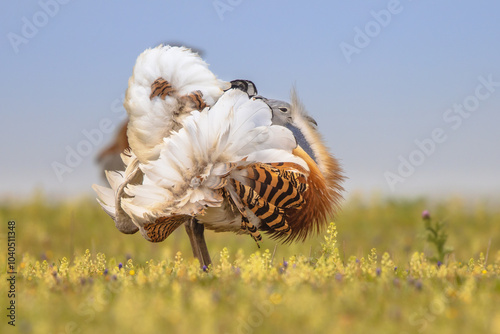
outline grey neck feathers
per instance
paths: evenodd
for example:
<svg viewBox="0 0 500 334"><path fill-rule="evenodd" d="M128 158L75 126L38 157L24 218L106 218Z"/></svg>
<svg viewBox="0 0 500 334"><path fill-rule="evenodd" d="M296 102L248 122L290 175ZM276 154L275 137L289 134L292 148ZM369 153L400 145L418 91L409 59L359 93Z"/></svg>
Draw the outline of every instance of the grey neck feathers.
<svg viewBox="0 0 500 334"><path fill-rule="evenodd" d="M318 164L317 158L309 143L304 136L300 129L293 125L294 124L287 123L285 126L290 130L291 130L294 135L298 145Z"/></svg>

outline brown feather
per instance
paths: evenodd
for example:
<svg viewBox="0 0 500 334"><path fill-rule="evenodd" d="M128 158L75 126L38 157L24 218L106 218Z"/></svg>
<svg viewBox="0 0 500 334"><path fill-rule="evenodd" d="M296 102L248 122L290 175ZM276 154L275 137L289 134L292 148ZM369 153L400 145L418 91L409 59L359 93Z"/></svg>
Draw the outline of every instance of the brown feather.
<svg viewBox="0 0 500 334"><path fill-rule="evenodd" d="M165 100L166 96L173 95L176 91L169 82L164 79L160 77L154 81L151 85L151 92L150 97L151 101L154 97L158 96L162 99Z"/></svg>
<svg viewBox="0 0 500 334"><path fill-rule="evenodd" d="M321 157L324 165L324 173L321 172L318 166L314 161L301 147L297 147L293 152L293 154L303 159L307 163L310 170L309 176L307 179L307 190L303 193L305 204L301 209L286 209L286 220L292 231L290 235L270 230L268 232L273 239L280 239L286 243L298 240L304 241L310 233L320 233L328 223L327 219L333 217L339 209L342 197L341 193L343 189L340 185L343 179L340 167L336 159L327 153Z"/></svg>
<svg viewBox="0 0 500 334"><path fill-rule="evenodd" d="M124 152L124 150L129 148L129 144L127 134L128 119L122 125L119 130L116 134L115 138L112 144L100 152L97 158L98 162L102 161L103 158L108 155L118 155Z"/></svg>
<svg viewBox="0 0 500 334"><path fill-rule="evenodd" d="M179 101L182 102L180 103L190 110L198 110L200 111L207 107L207 105L203 99L203 95L201 91L195 91L195 92L179 97Z"/></svg>
<svg viewBox="0 0 500 334"><path fill-rule="evenodd" d="M173 216L169 216L157 218L154 223L144 224L144 228L147 232L148 237L149 237L151 242L160 242L164 240L174 231L181 225L183 224L191 218L191 216L185 215L177 215Z"/></svg>
<svg viewBox="0 0 500 334"><path fill-rule="evenodd" d="M258 218L272 229L286 233L289 233L290 229L285 220L284 215L284 209L277 207L261 198L252 188L234 180L235 186L241 198L243 204L251 210Z"/></svg>

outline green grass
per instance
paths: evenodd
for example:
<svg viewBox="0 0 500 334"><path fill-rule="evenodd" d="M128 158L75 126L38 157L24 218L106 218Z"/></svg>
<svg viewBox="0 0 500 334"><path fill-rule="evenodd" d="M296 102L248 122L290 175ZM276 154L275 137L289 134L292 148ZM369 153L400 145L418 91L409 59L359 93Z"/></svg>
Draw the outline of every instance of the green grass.
<svg viewBox="0 0 500 334"><path fill-rule="evenodd" d="M187 236L182 227L161 244L151 244L138 235L124 235L116 230L112 221L91 198L62 203L49 203L41 195L23 203L7 203L0 207L2 226L0 242L6 250L7 221L16 220L16 252L18 272L16 286L16 331L23 333L369 333L500 333L500 258L499 239L500 209L481 204L467 206L457 199L431 204L423 200L385 200L374 198L367 202L355 198L345 204L343 211L325 234L314 237L303 243L280 245L265 237L260 250L250 237L206 232L206 238L214 265L208 272L202 271L192 257ZM441 223L448 236L444 246L454 248L439 267L433 258L439 255L434 244L429 242L421 212L430 209L432 221ZM14 332L5 316L8 301L4 292L1 333ZM5 269L0 276L1 291L8 291ZM1 268L6 268L6 256L1 256Z"/></svg>

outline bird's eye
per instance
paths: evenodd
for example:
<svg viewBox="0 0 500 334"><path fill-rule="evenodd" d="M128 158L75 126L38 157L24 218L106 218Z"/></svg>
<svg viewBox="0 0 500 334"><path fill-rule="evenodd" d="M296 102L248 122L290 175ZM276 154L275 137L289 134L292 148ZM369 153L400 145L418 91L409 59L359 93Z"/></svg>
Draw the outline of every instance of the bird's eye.
<svg viewBox="0 0 500 334"><path fill-rule="evenodd" d="M284 113L288 112L288 108L284 107L279 107L279 110Z"/></svg>

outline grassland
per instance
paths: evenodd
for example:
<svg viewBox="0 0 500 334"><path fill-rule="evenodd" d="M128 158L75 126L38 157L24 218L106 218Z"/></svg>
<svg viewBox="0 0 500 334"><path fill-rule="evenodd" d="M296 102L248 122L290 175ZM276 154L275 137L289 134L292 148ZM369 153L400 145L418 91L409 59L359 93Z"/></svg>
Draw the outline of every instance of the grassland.
<svg viewBox="0 0 500 334"><path fill-rule="evenodd" d="M7 248L7 221L16 220L16 328L7 324L8 289L6 256L1 257L0 287L3 295L1 333L336 333L500 333L500 209L481 203L469 205L457 199L434 203L423 200L352 199L346 204L342 213L324 234L293 245L278 245L267 237L259 250L250 237L207 232L206 237L214 265L205 273L192 258L185 230L180 229L160 245L149 243L138 235L123 235L116 230L111 220L92 199L86 198L60 203L50 203L39 194L28 201L5 203L0 207L2 226L0 244ZM454 250L439 263L433 258L439 255L433 243L429 242L421 214L424 209L429 209L433 222L442 222L448 235L445 244Z"/></svg>

